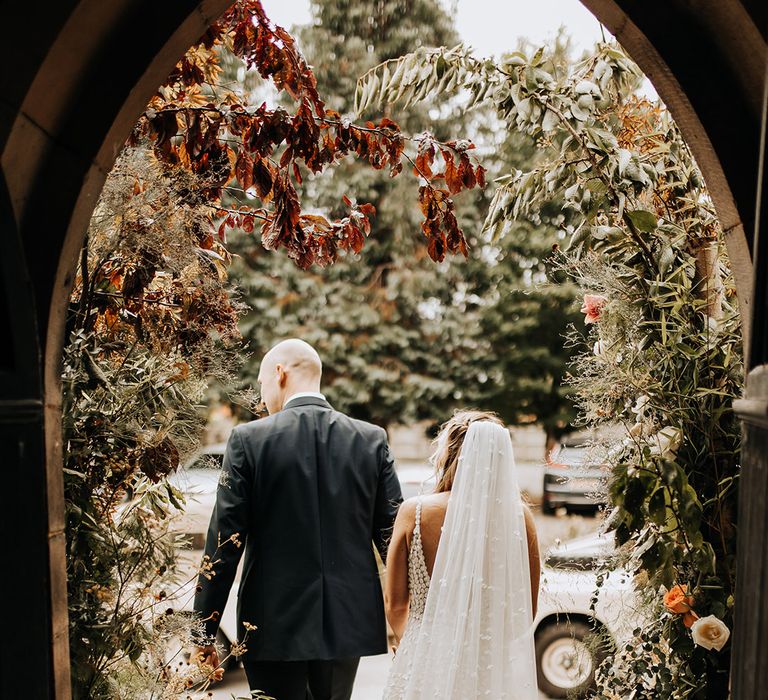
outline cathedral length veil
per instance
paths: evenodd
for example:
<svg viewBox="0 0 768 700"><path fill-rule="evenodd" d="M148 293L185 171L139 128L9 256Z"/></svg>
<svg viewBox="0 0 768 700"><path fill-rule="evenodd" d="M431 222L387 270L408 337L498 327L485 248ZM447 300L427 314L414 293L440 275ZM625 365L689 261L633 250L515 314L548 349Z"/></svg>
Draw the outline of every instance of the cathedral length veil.
<svg viewBox="0 0 768 700"><path fill-rule="evenodd" d="M411 673L404 696L405 700L448 699L536 700L537 692L529 563L524 513L516 477L510 432L493 422L479 421L469 427L460 454L427 598L423 621L415 646Z"/></svg>

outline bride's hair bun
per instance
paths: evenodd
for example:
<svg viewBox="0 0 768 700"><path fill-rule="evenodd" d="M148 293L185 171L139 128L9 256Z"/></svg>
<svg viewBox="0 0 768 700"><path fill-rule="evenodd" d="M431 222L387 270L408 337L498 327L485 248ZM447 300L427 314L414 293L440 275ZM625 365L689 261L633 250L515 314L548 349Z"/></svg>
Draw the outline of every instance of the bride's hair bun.
<svg viewBox="0 0 768 700"><path fill-rule="evenodd" d="M480 421L489 421L505 427L503 422L495 412L467 409L461 409L456 411L452 417L442 425L439 432L434 441L435 449L430 459L436 470L437 480L435 492L442 492L451 490L455 475L460 451L468 430L471 424Z"/></svg>

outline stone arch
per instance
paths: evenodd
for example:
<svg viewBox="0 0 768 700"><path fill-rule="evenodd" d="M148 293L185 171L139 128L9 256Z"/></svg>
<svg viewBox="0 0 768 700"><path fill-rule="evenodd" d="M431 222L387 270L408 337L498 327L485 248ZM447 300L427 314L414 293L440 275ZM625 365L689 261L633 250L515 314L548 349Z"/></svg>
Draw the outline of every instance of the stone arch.
<svg viewBox="0 0 768 700"><path fill-rule="evenodd" d="M11 453L3 509L9 516L9 527L28 530L28 551L20 555L20 569L31 585L15 585L4 576L5 600L10 602L7 620L14 632L1 642L0 696L70 698L63 490L61 471L61 390L58 376L67 304L78 252L105 178L145 104L184 52L230 4L231 0L176 0L170 3L147 0L83 0L38 6L21 2L2 9L4 26L17 28L9 39L16 62L0 108L3 186L0 199L5 244L2 265L4 294L0 299L0 318L13 329L17 344L0 365L3 388L0 397L0 446ZM21 660L20 650L30 650Z"/></svg>
<svg viewBox="0 0 768 700"><path fill-rule="evenodd" d="M26 580L3 576L6 628L0 646L0 696L69 698L68 649L60 429L61 401L59 370L66 308L78 251L106 174L148 99L178 59L232 0L63 0L46 4L14 3L2 7L9 61L0 90L0 223L3 239L0 273L0 324L12 332L13 342L0 350L0 441L6 478L1 507L6 531L24 530L26 546L14 535L16 565ZM765 107L764 85L768 10L760 0L669 0L662 5L641 0L581 0L617 37L649 77L670 108L700 164L723 223L745 319L751 318L753 237L760 142L760 119ZM755 299L766 300L765 270L757 280ZM750 658L759 659L764 650L756 643ZM768 584L764 563L762 585Z"/></svg>

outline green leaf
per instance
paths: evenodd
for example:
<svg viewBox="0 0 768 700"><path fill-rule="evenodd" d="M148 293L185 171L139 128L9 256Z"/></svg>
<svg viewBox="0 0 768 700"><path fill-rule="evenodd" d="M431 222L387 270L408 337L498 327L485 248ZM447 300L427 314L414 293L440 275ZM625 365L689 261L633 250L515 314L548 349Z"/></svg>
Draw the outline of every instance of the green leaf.
<svg viewBox="0 0 768 700"><path fill-rule="evenodd" d="M574 86L574 90L577 94L584 95L600 95L600 90L596 84L588 80L582 80Z"/></svg>
<svg viewBox="0 0 768 700"><path fill-rule="evenodd" d="M646 491L645 484L641 478L634 478L628 481L624 501L624 508L630 512L636 511L641 505L646 495Z"/></svg>
<svg viewBox="0 0 768 700"><path fill-rule="evenodd" d="M675 258L675 250L669 242L665 242L665 243L659 256L659 271L662 276L670 269Z"/></svg>
<svg viewBox="0 0 768 700"><path fill-rule="evenodd" d="M622 148L623 149L619 149L618 156L618 169L619 175L623 175L627 166L631 160L631 155L632 155L630 151Z"/></svg>
<svg viewBox="0 0 768 700"><path fill-rule="evenodd" d="M654 492L648 502L648 509L651 520L658 525L664 525L666 521L666 512L667 508L666 499L666 491L663 487L659 487Z"/></svg>
<svg viewBox="0 0 768 700"><path fill-rule="evenodd" d="M559 118L553 111L546 109L542 122L542 130L546 132L553 130L559 123Z"/></svg>
<svg viewBox="0 0 768 700"><path fill-rule="evenodd" d="M516 51L505 56L503 67L517 67L525 65L527 62L527 57L522 52Z"/></svg>
<svg viewBox="0 0 768 700"><path fill-rule="evenodd" d="M517 107L518 115L524 120L529 120L531 116L533 106L531 102L530 98L525 98L518 103Z"/></svg>
<svg viewBox="0 0 768 700"><path fill-rule="evenodd" d="M675 483L679 474L679 466L674 461L668 460L661 461L661 473L665 483L671 486Z"/></svg>
<svg viewBox="0 0 768 700"><path fill-rule="evenodd" d="M572 103L570 106L570 110L574 118L580 121L584 121L588 120L590 115L588 111L583 110L578 104Z"/></svg>
<svg viewBox="0 0 768 700"><path fill-rule="evenodd" d="M711 572L716 570L716 556L710 543L705 542L703 546L694 553L694 562L699 569L705 573Z"/></svg>
<svg viewBox="0 0 768 700"><path fill-rule="evenodd" d="M642 232L651 232L655 230L657 226L657 218L655 214L645 210L627 210L626 214L637 229Z"/></svg>

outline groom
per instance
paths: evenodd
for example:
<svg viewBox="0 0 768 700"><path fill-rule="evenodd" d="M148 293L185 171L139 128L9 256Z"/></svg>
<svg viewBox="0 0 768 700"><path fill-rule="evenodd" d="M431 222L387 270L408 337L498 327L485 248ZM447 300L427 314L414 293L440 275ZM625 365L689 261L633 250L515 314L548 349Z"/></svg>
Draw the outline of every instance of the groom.
<svg viewBox="0 0 768 700"><path fill-rule="evenodd" d="M249 686L279 700L349 700L360 657L387 652L385 621L381 591L372 540L383 558L401 495L385 430L335 411L319 391L322 367L318 353L304 341L292 338L273 347L262 360L258 380L269 417L236 427L229 440L206 543L204 562L194 606L204 621L207 645L199 649L215 668L220 663L212 643L245 545L245 557L238 601L239 639L248 647L243 659Z"/></svg>

